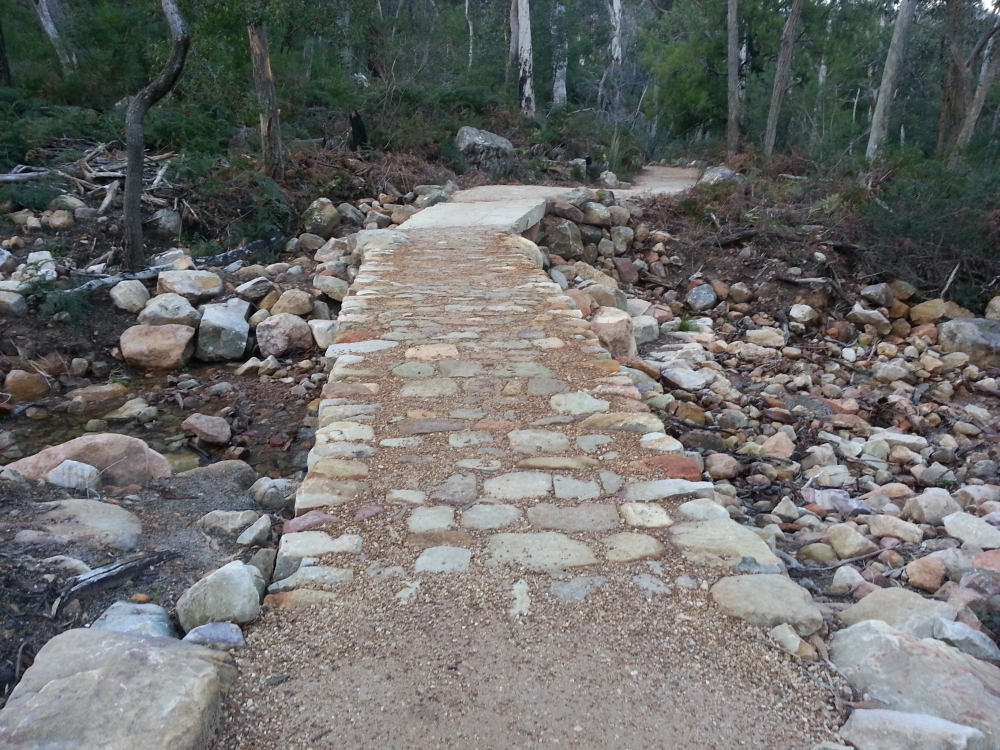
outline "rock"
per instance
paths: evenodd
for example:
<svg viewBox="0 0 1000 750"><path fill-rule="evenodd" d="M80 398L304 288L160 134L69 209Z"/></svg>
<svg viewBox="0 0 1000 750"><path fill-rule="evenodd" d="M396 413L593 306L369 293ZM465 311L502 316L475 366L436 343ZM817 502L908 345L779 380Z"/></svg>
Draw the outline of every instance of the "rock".
<svg viewBox="0 0 1000 750"><path fill-rule="evenodd" d="M766 456L790 460L796 449L794 441L790 438L786 432L779 430L773 435L765 440L760 447L762 454Z"/></svg>
<svg viewBox="0 0 1000 750"><path fill-rule="evenodd" d="M415 215L420 212L420 209L413 205L393 205L392 208L391 219L392 223L399 225L404 223Z"/></svg>
<svg viewBox="0 0 1000 750"><path fill-rule="evenodd" d="M785 344L785 338L783 332L777 328L769 327L753 330L748 330L745 335L746 341L753 344L760 346L776 348L782 348Z"/></svg>
<svg viewBox="0 0 1000 750"><path fill-rule="evenodd" d="M918 523L924 523L940 527L945 516L962 511L962 507L956 502L946 490L935 488L928 488L919 495L909 498L903 507L902 518Z"/></svg>
<svg viewBox="0 0 1000 750"><path fill-rule="evenodd" d="M215 445L227 445L231 437L231 428L224 418L195 413L185 419L181 426L185 430L194 434L200 439L207 443Z"/></svg>
<svg viewBox="0 0 1000 750"><path fill-rule="evenodd" d="M894 537L906 542L917 544L923 540L923 531L916 525L892 516L885 515L869 516L868 520L870 533L877 538Z"/></svg>
<svg viewBox="0 0 1000 750"><path fill-rule="evenodd" d="M233 298L222 304L210 304L204 306L200 325L198 329L196 355L201 361L225 361L242 359L246 350L250 329L248 321L251 306L247 301Z"/></svg>
<svg viewBox="0 0 1000 750"><path fill-rule="evenodd" d="M65 460L46 474L45 479L48 483L67 488L82 490L98 490L101 485L100 472L96 467L82 462L71 460Z"/></svg>
<svg viewBox="0 0 1000 750"><path fill-rule="evenodd" d="M185 635L182 641L193 645L204 646L213 650L226 651L245 646L245 642L240 627L233 623L216 622L198 626Z"/></svg>
<svg viewBox="0 0 1000 750"><path fill-rule="evenodd" d="M141 539L141 524L136 516L128 511L115 505L87 499L68 499L38 504L49 511L35 518L34 523L42 527L41 533L26 529L15 536L15 541L23 543L56 544L80 544L93 547L111 547L124 550L136 549Z"/></svg>
<svg viewBox="0 0 1000 750"><path fill-rule="evenodd" d="M921 640L901 632L880 621L868 620L834 634L830 644L831 660L854 687L892 710L933 716L980 730L987 738L986 747L1000 747L1000 725L995 720L1000 713L1000 669L975 659L939 641L931 639Z"/></svg>
<svg viewBox="0 0 1000 750"><path fill-rule="evenodd" d="M889 284L884 283L865 286L860 292L861 297L875 306L888 308L893 306L896 298Z"/></svg>
<svg viewBox="0 0 1000 750"><path fill-rule="evenodd" d="M162 208L153 213L152 222L156 229L169 237L174 238L178 237L181 233L183 228L182 218L179 212L171 209Z"/></svg>
<svg viewBox="0 0 1000 750"><path fill-rule="evenodd" d="M961 352L967 354L971 364L981 367L1000 367L1000 321L981 319L954 319L938 325L938 345L944 352Z"/></svg>
<svg viewBox="0 0 1000 750"><path fill-rule="evenodd" d="M846 316L848 321L861 328L871 325L879 335L887 335L891 329L891 323L886 317L876 310L869 310L864 308L860 303L856 303L849 314Z"/></svg>
<svg viewBox="0 0 1000 750"><path fill-rule="evenodd" d="M487 545L488 565L510 565L536 571L550 571L597 564L598 560L592 551L586 544L556 532L521 533L502 533L491 536Z"/></svg>
<svg viewBox="0 0 1000 750"><path fill-rule="evenodd" d="M728 182L733 182L740 183L745 179L730 168L723 166L718 166L706 169L698 181L698 185L713 185Z"/></svg>
<svg viewBox="0 0 1000 750"><path fill-rule="evenodd" d="M312 203L301 216L302 231L320 236L325 240L330 238L342 221L342 217L332 202L326 198L319 198Z"/></svg>
<svg viewBox="0 0 1000 750"><path fill-rule="evenodd" d="M206 271L188 270L162 271L157 278L157 295L172 293L177 294L192 302L198 302L218 295L223 290L223 284L221 279L217 274Z"/></svg>
<svg viewBox="0 0 1000 750"><path fill-rule="evenodd" d="M584 252L584 247L579 228L576 223L565 219L560 219L546 225L545 234L549 252L558 255L566 260L576 260L582 257Z"/></svg>
<svg viewBox="0 0 1000 750"><path fill-rule="evenodd" d="M985 320L1000 321L1000 296L996 296L991 299L986 308L984 315Z"/></svg>
<svg viewBox="0 0 1000 750"><path fill-rule="evenodd" d="M444 190L438 189L433 189L417 197L412 204L416 209L423 209L444 202L448 199L448 195Z"/></svg>
<svg viewBox="0 0 1000 750"><path fill-rule="evenodd" d="M90 626L94 629L145 637L168 638L178 638L166 608L152 603L137 603L125 601L116 601Z"/></svg>
<svg viewBox="0 0 1000 750"><path fill-rule="evenodd" d="M747 557L762 569L772 572L782 569L782 564L762 539L751 530L729 519L728 517L675 525L670 528L671 540L681 551L685 558L697 563L715 567L739 565Z"/></svg>
<svg viewBox="0 0 1000 750"><path fill-rule="evenodd" d="M253 302L257 302L262 299L274 288L274 284L266 277L261 276L250 280L236 287L236 293L241 298Z"/></svg>
<svg viewBox="0 0 1000 750"><path fill-rule="evenodd" d="M193 307L187 299L174 293L167 293L150 298L143 309L139 314L138 319L139 324L152 326L173 324L196 327L201 319L201 313Z"/></svg>
<svg viewBox="0 0 1000 750"><path fill-rule="evenodd" d="M740 475L742 468L738 460L729 454L721 453L715 453L708 456L705 460L705 469L714 481L732 479Z"/></svg>
<svg viewBox="0 0 1000 750"><path fill-rule="evenodd" d="M222 460L205 466L201 466L179 473L178 477L203 481L209 481L224 485L229 485L232 489L240 491L246 490L256 483L257 477L256 471L246 462L239 460ZM275 481L288 481L286 480L271 480Z"/></svg>
<svg viewBox="0 0 1000 750"><path fill-rule="evenodd" d="M11 317L25 317L28 313L28 307L24 296L16 292L10 291L0 291L0 315Z"/></svg>
<svg viewBox="0 0 1000 750"><path fill-rule="evenodd" d="M233 561L203 578L186 591L177 601L176 610L179 622L185 632L210 622L234 622L242 624L254 620L259 614L265 583L260 573L256 568L237 561Z"/></svg>
<svg viewBox="0 0 1000 750"><path fill-rule="evenodd" d="M805 325L812 325L819 321L819 315L816 310L808 305L800 304L796 304L790 308L788 316L791 321Z"/></svg>
<svg viewBox="0 0 1000 750"><path fill-rule="evenodd" d="M258 345L263 356L282 356L289 352L296 351L305 351L311 349L313 345L313 337L309 325L300 317L287 313L272 315L258 324L256 330Z"/></svg>
<svg viewBox="0 0 1000 750"><path fill-rule="evenodd" d="M507 139L489 132L463 125L459 130L456 137L455 144L465 160L473 167L494 176L500 176L510 170L514 163L516 156L513 146Z"/></svg>
<svg viewBox="0 0 1000 750"><path fill-rule="evenodd" d="M588 225L602 227L610 227L612 223L611 214L609 208L598 202L591 201L585 203L580 207L583 212L583 222Z"/></svg>
<svg viewBox="0 0 1000 750"><path fill-rule="evenodd" d="M75 223L73 214L66 210L55 210L49 217L48 225L51 230L58 231L62 231L67 229Z"/></svg>
<svg viewBox="0 0 1000 750"><path fill-rule="evenodd" d="M693 311L700 312L713 308L718 302L718 296L714 288L709 284L702 284L691 289L684 298L686 303Z"/></svg>
<svg viewBox="0 0 1000 750"><path fill-rule="evenodd" d="M632 333L632 319L627 312L616 308L606 307L600 307L593 315L591 321L591 328L597 336L602 345L609 351L614 358L631 358L637 356L637 348Z"/></svg>
<svg viewBox="0 0 1000 750"><path fill-rule="evenodd" d="M149 638L93 628L64 631L47 642L10 695L0 715L0 745L9 750L37 750L41 748L104 748L108 750L125 750L139 746L147 750L205 750L213 741L225 692L237 676L229 655L163 638Z"/></svg>
<svg viewBox="0 0 1000 750"><path fill-rule="evenodd" d="M906 565L907 581L912 586L932 593L940 589L946 579L947 569L943 560L931 557L924 557L913 560Z"/></svg>
<svg viewBox="0 0 1000 750"><path fill-rule="evenodd" d="M857 584L865 582L861 574L854 568L848 565L844 565L837 568L832 581L828 589L828 593L832 595L844 595L850 593Z"/></svg>
<svg viewBox="0 0 1000 750"><path fill-rule="evenodd" d="M855 709L845 725L837 733L858 750L988 750L986 739L980 730L925 714L915 714L879 709Z"/></svg>
<svg viewBox="0 0 1000 750"><path fill-rule="evenodd" d="M847 559L870 553L876 550L877 546L851 526L847 524L834 524L827 529L828 540L840 559Z"/></svg>
<svg viewBox="0 0 1000 750"><path fill-rule="evenodd" d="M914 325L920 326L921 325L935 322L945 315L947 309L945 301L939 298L920 303L909 308L909 316Z"/></svg>
<svg viewBox="0 0 1000 750"><path fill-rule="evenodd" d="M349 223L359 227L364 224L364 214L358 209L350 203L345 202L337 205L337 210L340 214L343 220Z"/></svg>
<svg viewBox="0 0 1000 750"><path fill-rule="evenodd" d="M143 309L150 298L149 292L141 281L134 279L119 282L110 291L111 298L116 307L131 313L137 313Z"/></svg>
<svg viewBox="0 0 1000 750"><path fill-rule="evenodd" d="M644 316L637 316L632 319L632 332L637 345L647 344L657 340L660 334L659 325L655 317L642 315Z"/></svg>
<svg viewBox="0 0 1000 750"><path fill-rule="evenodd" d="M269 516L264 515L244 530L237 538L236 543L245 546L260 546L265 544L270 537L271 527L271 520Z"/></svg>
<svg viewBox="0 0 1000 750"><path fill-rule="evenodd" d="M888 624L897 630L921 638L932 638L934 623L940 618L955 620L956 612L946 603L925 598L915 592L900 588L879 588L839 614L840 620L848 626L867 620L878 620Z"/></svg>
<svg viewBox="0 0 1000 750"><path fill-rule="evenodd" d="M121 334L120 347L123 356L129 364L146 370L171 370L176 369L187 363L193 353L195 329L186 325L168 324L164 325L139 325L127 329Z"/></svg>
<svg viewBox="0 0 1000 750"><path fill-rule="evenodd" d="M237 534L259 520L259 516L256 512L248 510L240 511L228 511L216 510L206 514L197 521L197 525L209 532L216 532L220 534L229 536Z"/></svg>
<svg viewBox="0 0 1000 750"><path fill-rule="evenodd" d="M282 293L270 310L271 315L289 314L299 316L307 315L312 311L313 299L311 295L299 289L289 289Z"/></svg>
<svg viewBox="0 0 1000 750"><path fill-rule="evenodd" d="M42 399L50 393L50 387L47 378L39 372L29 372L22 370L17 369L9 371L4 380L4 390L14 402L27 403Z"/></svg>
<svg viewBox="0 0 1000 750"><path fill-rule="evenodd" d="M1000 530L979 517L963 512L957 512L944 517L942 522L949 535L961 540L967 544L987 550L1000 548Z"/></svg>
<svg viewBox="0 0 1000 750"><path fill-rule="evenodd" d="M725 614L742 619L759 627L772 628L783 623L791 625L800 636L809 636L822 626L822 615L819 609L813 602L810 593L784 575L758 575L736 576L720 579L710 590L713 599Z"/></svg>
<svg viewBox="0 0 1000 750"><path fill-rule="evenodd" d="M994 641L984 633L974 629L965 623L942 618L936 621L933 628L933 637L944 642L977 659L996 664L1000 663L1000 649Z"/></svg>
<svg viewBox="0 0 1000 750"><path fill-rule="evenodd" d="M7 464L6 468L17 471L29 481L37 481L66 460L77 460L97 467L108 482L118 485L143 484L151 479L171 476L170 465L163 456L149 448L142 440L125 435L108 433L83 436L50 448L46 448L34 455Z"/></svg>
<svg viewBox="0 0 1000 750"><path fill-rule="evenodd" d="M316 276L313 280L313 286L335 302L343 302L351 285L345 281L334 276Z"/></svg>

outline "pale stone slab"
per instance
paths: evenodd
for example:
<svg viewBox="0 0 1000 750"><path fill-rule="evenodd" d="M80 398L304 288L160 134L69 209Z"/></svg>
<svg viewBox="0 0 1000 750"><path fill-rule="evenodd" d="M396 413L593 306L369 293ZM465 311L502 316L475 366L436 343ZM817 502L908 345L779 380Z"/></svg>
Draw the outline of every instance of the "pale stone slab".
<svg viewBox="0 0 1000 750"><path fill-rule="evenodd" d="M417 505L421 505L425 503L426 499L426 493L417 490L401 489L396 489L388 491L386 499L388 503L401 503Z"/></svg>
<svg viewBox="0 0 1000 750"><path fill-rule="evenodd" d="M620 513L626 524L630 526L644 528L665 528L673 525L673 521L663 507L655 504L647 503L623 503L620 507Z"/></svg>
<svg viewBox="0 0 1000 750"><path fill-rule="evenodd" d="M720 518L702 522L679 524L671 527L671 542L680 549L687 559L713 567L738 565L745 557L752 558L759 566L769 566L782 567L779 559L759 536L752 531L729 519Z"/></svg>
<svg viewBox="0 0 1000 750"><path fill-rule="evenodd" d="M368 425L347 421L331 421L317 431L316 436L317 445L323 442L348 442L357 441L366 442L374 440L375 436L373 428Z"/></svg>
<svg viewBox="0 0 1000 750"><path fill-rule="evenodd" d="M325 350L325 357L330 358L336 358L346 354L358 354L371 353L393 348L399 346L398 342L381 340L382 339L372 339L363 341L350 343L332 344Z"/></svg>
<svg viewBox="0 0 1000 750"><path fill-rule="evenodd" d="M604 538L601 542L605 549L605 557L612 562L628 562L645 559L654 559L663 555L665 551L664 545L658 540L646 534L624 532Z"/></svg>
<svg viewBox="0 0 1000 750"><path fill-rule="evenodd" d="M467 510L463 511L459 523L471 529L500 529L513 523L521 517L521 509L514 505L507 505L500 502L495 505L489 504L474 505Z"/></svg>
<svg viewBox="0 0 1000 750"><path fill-rule="evenodd" d="M595 414L587 418L579 424L580 429L602 431L600 430L619 431L642 434L657 432L663 432L663 422L653 414L641 412L612 412L603 414Z"/></svg>
<svg viewBox="0 0 1000 750"><path fill-rule="evenodd" d="M809 592L785 576L764 574L727 577L720 580L710 589L713 599L725 614L744 620L759 627L771 628L784 623L791 625L800 636L809 636L822 626L822 614L813 601Z"/></svg>
<svg viewBox="0 0 1000 750"><path fill-rule="evenodd" d="M579 391L568 393L556 394L550 398L550 405L554 411L571 415L590 414L609 411L610 402L595 398L584 392Z"/></svg>
<svg viewBox="0 0 1000 750"><path fill-rule="evenodd" d="M572 532L601 531L616 528L621 524L614 504L588 503L573 507L565 507L548 504L538 504L527 511L527 518L533 527Z"/></svg>
<svg viewBox="0 0 1000 750"><path fill-rule="evenodd" d="M399 391L399 396L406 398L436 398L453 396L458 393L458 385L454 380L447 378L427 378L405 384Z"/></svg>
<svg viewBox="0 0 1000 750"><path fill-rule="evenodd" d="M570 450L570 442L568 437L560 432L545 430L515 430L508 433L508 439L511 449L519 453L533 455L540 453L562 453Z"/></svg>
<svg viewBox="0 0 1000 750"><path fill-rule="evenodd" d="M444 573L460 573L468 570L471 560L471 552L464 548L449 546L430 547L423 551L415 563L415 572Z"/></svg>
<svg viewBox="0 0 1000 750"><path fill-rule="evenodd" d="M560 475L554 475L554 491L556 498L561 499L591 500L596 499L601 495L601 489L599 485L596 481L586 481Z"/></svg>
<svg viewBox="0 0 1000 750"><path fill-rule="evenodd" d="M839 619L845 624L849 626L865 620L880 620L900 631L921 638L930 638L934 636L934 625L940 618L951 622L957 618L957 611L944 602L928 599L913 591L900 588L879 588L845 610L839 613Z"/></svg>
<svg viewBox="0 0 1000 750"><path fill-rule="evenodd" d="M523 472L513 472L486 479L483 484L484 493L489 497L501 500L519 500L544 496L552 490L552 476L547 473L527 471Z"/></svg>
<svg viewBox="0 0 1000 750"><path fill-rule="evenodd" d="M686 497L707 498L714 498L714 484L710 482L695 482L677 479L664 479L642 482L628 482L620 495L621 499L630 502L647 502L682 498Z"/></svg>
<svg viewBox="0 0 1000 750"><path fill-rule="evenodd" d="M434 506L432 507L421 507L413 510L407 520L407 525L410 532L415 533L446 531L454 526L454 508L447 506Z"/></svg>
<svg viewBox="0 0 1000 750"><path fill-rule="evenodd" d="M539 532L526 534L506 533L493 535L490 539L487 548L490 565L512 564L536 571L549 571L596 564L598 560L588 545L556 532Z"/></svg>
<svg viewBox="0 0 1000 750"><path fill-rule="evenodd" d="M335 587L352 581L354 576L353 570L349 568L340 568L311 565L312 566L301 567L290 575L268 586L268 593L273 594L287 592L298 588L305 584L316 585L326 587Z"/></svg>

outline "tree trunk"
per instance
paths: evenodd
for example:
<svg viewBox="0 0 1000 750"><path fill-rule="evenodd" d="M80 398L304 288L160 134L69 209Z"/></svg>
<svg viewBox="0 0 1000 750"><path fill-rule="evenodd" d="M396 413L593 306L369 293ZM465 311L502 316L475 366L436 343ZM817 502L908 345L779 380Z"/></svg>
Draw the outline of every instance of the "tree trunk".
<svg viewBox="0 0 1000 750"><path fill-rule="evenodd" d="M776 71L774 84L765 133L764 150L765 157L769 158L773 151L782 101L784 96L790 71L797 29L802 10L804 0L794 0L782 34L780 51Z"/></svg>
<svg viewBox="0 0 1000 750"><path fill-rule="evenodd" d="M190 37L178 9L176 0L162 0L162 8L170 27L173 45L167 61L159 76L138 93L129 105L126 116L127 169L126 173L123 210L125 265L126 270L135 270L145 264L145 252L143 244L141 209L142 179L144 163L144 119L149 109L171 90L183 72L186 56L190 46Z"/></svg>
<svg viewBox="0 0 1000 750"><path fill-rule="evenodd" d="M44 30L54 47L64 74L69 73L76 65L77 61L75 55L62 38L57 25L57 19L61 19L62 13L57 0L34 0L35 9Z"/></svg>
<svg viewBox="0 0 1000 750"><path fill-rule="evenodd" d="M267 174L274 179L284 179L284 169L279 112L273 76L271 69L266 28L260 22L248 24L248 32L252 64L256 93L260 107L260 128L265 167Z"/></svg>
<svg viewBox="0 0 1000 750"><path fill-rule="evenodd" d="M509 12L509 31L510 35L508 56L505 71L505 84L509 83L509 75L511 67L518 60L519 40L519 10L518 6L519 0L511 0Z"/></svg>
<svg viewBox="0 0 1000 750"><path fill-rule="evenodd" d="M955 167L961 159L961 152L970 143L990 89L1000 63L1000 54L996 54L992 39L985 52L979 80L975 93L965 113L961 127L956 138L949 160L949 166Z"/></svg>
<svg viewBox="0 0 1000 750"><path fill-rule="evenodd" d="M533 85L533 57L530 18L530 7L529 0L517 0L518 32L519 92L520 105L522 114L528 117L534 117L536 106Z"/></svg>
<svg viewBox="0 0 1000 750"><path fill-rule="evenodd" d="M739 61L738 38L738 0L728 0L727 45L727 73L728 105L727 132L727 155L732 156L738 152L740 131L739 122Z"/></svg>
<svg viewBox="0 0 1000 750"><path fill-rule="evenodd" d="M557 1L553 8L552 24L551 28L553 40L554 56L553 97L553 106L564 106L567 100L566 81L568 68L568 39L564 29L565 17L565 6L563 2Z"/></svg>
<svg viewBox="0 0 1000 750"><path fill-rule="evenodd" d="M473 62L474 42L474 33L473 24L469 10L469 0L465 0L465 16L467 23L469 36L468 53L468 69L471 70Z"/></svg>
<svg viewBox="0 0 1000 750"><path fill-rule="evenodd" d="M2 23L0 23L0 87L8 87L12 86L12 78L9 60L6 49L3 32Z"/></svg>
<svg viewBox="0 0 1000 750"><path fill-rule="evenodd" d="M621 0L609 0L609 8L611 27L611 33L610 50L611 64L613 69L621 68L622 60L622 45L621 41L622 33L622 11Z"/></svg>
<svg viewBox="0 0 1000 750"><path fill-rule="evenodd" d="M914 16L916 7L916 0L901 0L886 60L871 126L870 136L866 150L866 158L872 161L876 158L888 132L890 111L896 83L903 59L906 43L906 37Z"/></svg>

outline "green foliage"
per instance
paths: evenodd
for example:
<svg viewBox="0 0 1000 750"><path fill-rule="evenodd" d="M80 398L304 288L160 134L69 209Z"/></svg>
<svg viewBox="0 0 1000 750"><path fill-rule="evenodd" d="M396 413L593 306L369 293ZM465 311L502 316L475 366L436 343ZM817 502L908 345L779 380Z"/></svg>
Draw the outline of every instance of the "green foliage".
<svg viewBox="0 0 1000 750"><path fill-rule="evenodd" d="M34 181L17 183L0 184L0 203L8 200L13 202L17 208L28 208L39 212L45 210L53 199L64 191L57 188L55 180L46 178Z"/></svg>

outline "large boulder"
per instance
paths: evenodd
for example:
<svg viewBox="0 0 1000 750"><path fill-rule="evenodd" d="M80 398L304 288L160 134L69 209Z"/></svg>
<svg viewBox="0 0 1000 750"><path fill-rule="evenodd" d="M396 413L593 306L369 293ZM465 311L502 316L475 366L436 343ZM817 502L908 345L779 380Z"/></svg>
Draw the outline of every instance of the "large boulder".
<svg viewBox="0 0 1000 750"><path fill-rule="evenodd" d="M222 279L216 274L207 271L189 270L162 271L158 276L157 285L157 295L169 293L178 294L193 302L201 301L218 295L223 289Z"/></svg>
<svg viewBox="0 0 1000 750"><path fill-rule="evenodd" d="M506 172L513 166L516 155L511 142L505 138L492 133L467 126L463 126L458 131L455 143L464 158L472 167L493 175L500 175Z"/></svg>
<svg viewBox="0 0 1000 750"><path fill-rule="evenodd" d="M138 316L138 322L142 325L184 325L194 327L198 325L202 315L185 297L174 293L165 293L149 299Z"/></svg>
<svg viewBox="0 0 1000 750"><path fill-rule="evenodd" d="M141 523L134 514L116 505L88 499L66 499L53 502L42 503L38 506L48 510L33 520L41 530L25 529L15 534L15 542L27 544L52 545L80 545L99 548L108 547L124 550L131 550L139 546L142 532Z"/></svg>
<svg viewBox="0 0 1000 750"><path fill-rule="evenodd" d="M741 619L760 627L771 628L784 623L791 625L800 636L807 636L817 631L823 623L822 613L814 603L808 591L785 576L773 574L726 577L720 580L710 589L713 599L725 614Z"/></svg>
<svg viewBox="0 0 1000 750"><path fill-rule="evenodd" d="M617 308L607 307L600 307L594 314L591 321L591 327L602 345L616 358L631 358L637 356L637 347L632 332L632 318L628 313Z"/></svg>
<svg viewBox="0 0 1000 750"><path fill-rule="evenodd" d="M272 315L259 323L256 328L257 341L263 356L281 356L292 351L303 351L313 348L313 338L310 327L301 317L288 313L281 313L276 315Z"/></svg>
<svg viewBox="0 0 1000 750"><path fill-rule="evenodd" d="M318 235L325 240L330 238L335 230L341 225L342 217L335 205L328 198L319 198L312 203L302 215L301 220L303 232Z"/></svg>
<svg viewBox="0 0 1000 750"><path fill-rule="evenodd" d="M0 715L0 745L8 750L37 750L41 748L101 748L105 750L202 750L211 746L225 691L237 676L229 654L165 638L151 638L95 628L69 630L49 640L11 693Z"/></svg>
<svg viewBox="0 0 1000 750"><path fill-rule="evenodd" d="M195 328L184 325L169 324L156 326L141 325L132 327L123 332L120 339L120 349L125 360L131 365L149 370L171 370L179 368L189 360L194 350L194 342Z"/></svg>
<svg viewBox="0 0 1000 750"><path fill-rule="evenodd" d="M152 479L171 476L170 465L162 455L151 449L141 440L130 436L111 433L101 433L82 436L56 446L45 449L36 454L7 464L7 468L16 470L29 481L35 481L43 477L66 460L75 460L89 464L101 470L103 480L117 485L142 484Z"/></svg>
<svg viewBox="0 0 1000 750"><path fill-rule="evenodd" d="M867 620L835 633L830 644L831 660L853 687L868 694L872 700L892 710L933 716L977 729L987 737L987 747L1000 747L1000 724L995 720L1000 713L1000 669L970 656L935 639L919 639L901 632L881 621Z"/></svg>
<svg viewBox="0 0 1000 750"><path fill-rule="evenodd" d="M198 331L196 357L203 361L225 361L242 359L246 349L250 331L249 318L252 309L249 303L241 299L233 298L222 304L210 304L205 306Z"/></svg>
<svg viewBox="0 0 1000 750"><path fill-rule="evenodd" d="M181 626L186 633L196 627L212 622L226 622L245 623L256 619L260 612L260 604L265 588L263 577L258 569L238 561L233 561L198 581L179 598L176 604L176 612Z"/></svg>
<svg viewBox="0 0 1000 750"><path fill-rule="evenodd" d="M968 355L972 364L982 367L1000 367L1000 320L975 319L954 319L938 325L938 345L944 352L962 352Z"/></svg>
<svg viewBox="0 0 1000 750"><path fill-rule="evenodd" d="M45 397L49 394L50 388L47 378L40 373L16 369L9 371L4 380L4 392L10 395L13 401L22 403L35 401Z"/></svg>
<svg viewBox="0 0 1000 750"><path fill-rule="evenodd" d="M986 738L979 730L932 716L879 709L855 709L845 725L837 733L859 750L987 750Z"/></svg>
<svg viewBox="0 0 1000 750"><path fill-rule="evenodd" d="M575 223L566 219L546 219L545 236L549 252L568 260L576 260L582 257L584 251L584 247L579 228Z"/></svg>

